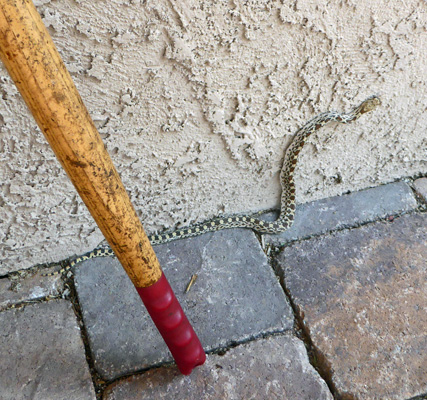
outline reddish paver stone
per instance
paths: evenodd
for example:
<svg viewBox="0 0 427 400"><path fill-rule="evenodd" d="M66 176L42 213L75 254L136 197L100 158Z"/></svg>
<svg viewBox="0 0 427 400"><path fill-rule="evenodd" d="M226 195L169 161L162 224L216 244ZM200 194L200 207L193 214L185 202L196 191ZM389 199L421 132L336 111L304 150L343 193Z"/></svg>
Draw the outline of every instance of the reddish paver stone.
<svg viewBox="0 0 427 400"><path fill-rule="evenodd" d="M286 335L248 343L229 350L224 356L209 355L205 364L195 369L190 376L180 375L176 368L161 368L121 381L107 389L104 395L104 400L184 399L213 400L270 399L293 400L332 400L332 396L326 384L309 363L304 344L297 338Z"/></svg>
<svg viewBox="0 0 427 400"><path fill-rule="evenodd" d="M283 271L286 286L320 355L320 361L324 357L323 368L331 370L333 383L342 399L407 399L427 392L427 267L427 214L414 214L400 217L391 222L378 222L363 227L297 243L284 249L278 260Z"/></svg>

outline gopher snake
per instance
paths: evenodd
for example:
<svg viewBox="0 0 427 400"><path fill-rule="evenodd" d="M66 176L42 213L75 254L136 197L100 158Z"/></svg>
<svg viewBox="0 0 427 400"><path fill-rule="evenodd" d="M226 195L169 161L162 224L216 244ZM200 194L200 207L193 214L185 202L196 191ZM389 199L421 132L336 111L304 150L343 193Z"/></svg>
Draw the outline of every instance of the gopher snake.
<svg viewBox="0 0 427 400"><path fill-rule="evenodd" d="M281 208L279 218L272 222L263 221L254 215L235 215L227 217L219 217L184 228L169 232L149 236L150 243L154 245L199 235L207 232L240 227L252 229L260 233L267 233L274 234L282 232L290 228L294 220L295 208L295 187L293 175L297 162L297 157L310 135L329 122L338 122L346 124L357 119L363 114L369 112L381 103L377 96L371 96L348 113L340 113L333 111L324 112L313 118L297 131L292 142L287 149L280 175L280 180L282 188L281 199ZM54 275L65 272L81 261L96 257L114 255L111 248L101 246L71 261L69 265L58 271L46 275Z"/></svg>

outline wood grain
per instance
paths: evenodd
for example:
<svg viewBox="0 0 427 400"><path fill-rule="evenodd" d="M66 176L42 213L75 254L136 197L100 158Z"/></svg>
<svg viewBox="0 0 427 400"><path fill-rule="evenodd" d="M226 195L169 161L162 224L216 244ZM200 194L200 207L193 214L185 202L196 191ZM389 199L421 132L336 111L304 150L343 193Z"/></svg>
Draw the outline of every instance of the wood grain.
<svg viewBox="0 0 427 400"><path fill-rule="evenodd" d="M93 122L39 14L31 1L25 0L0 0L0 57L60 162L132 281L136 287L147 287L158 281L162 273L159 263L133 207L127 193Z"/></svg>

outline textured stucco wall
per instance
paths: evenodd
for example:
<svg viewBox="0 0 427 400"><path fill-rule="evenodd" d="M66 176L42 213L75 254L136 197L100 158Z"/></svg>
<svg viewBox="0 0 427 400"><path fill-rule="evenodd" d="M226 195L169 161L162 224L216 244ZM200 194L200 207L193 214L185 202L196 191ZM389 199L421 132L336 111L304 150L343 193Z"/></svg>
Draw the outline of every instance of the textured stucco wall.
<svg viewBox="0 0 427 400"><path fill-rule="evenodd" d="M297 1L234 0L230 1L164 0L55 1L39 0L36 4L108 148L148 232L191 222L224 213L253 211L278 206L280 189L278 176L284 149L299 126L318 113L329 109L348 110L373 93L380 94L383 106L350 126L332 125L316 133L301 154L296 176L299 203L356 190L427 172L426 159L426 96L427 6L425 1L390 2L386 0ZM0 183L0 274L39 263L59 260L85 251L100 243L102 237L30 115L2 66L0 72Z"/></svg>

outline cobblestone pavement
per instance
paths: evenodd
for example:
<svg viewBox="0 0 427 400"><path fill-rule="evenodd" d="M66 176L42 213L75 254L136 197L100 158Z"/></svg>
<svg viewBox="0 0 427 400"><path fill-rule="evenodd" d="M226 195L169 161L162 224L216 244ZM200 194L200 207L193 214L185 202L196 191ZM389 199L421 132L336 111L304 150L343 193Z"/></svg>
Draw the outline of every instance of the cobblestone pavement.
<svg viewBox="0 0 427 400"><path fill-rule="evenodd" d="M0 279L0 399L103 399L107 400L158 399L344 399L378 399L415 400L427 398L427 177L414 180L401 181L362 191L297 206L297 223L286 233L261 237L246 229L226 230L157 246L155 250L171 285L208 354L207 361L189 376L180 375L165 345L147 314L135 290L115 258L96 258L75 266L74 275L46 277L41 275L55 267L18 271ZM199 276L188 293L184 293L192 274Z"/></svg>

